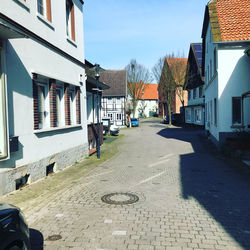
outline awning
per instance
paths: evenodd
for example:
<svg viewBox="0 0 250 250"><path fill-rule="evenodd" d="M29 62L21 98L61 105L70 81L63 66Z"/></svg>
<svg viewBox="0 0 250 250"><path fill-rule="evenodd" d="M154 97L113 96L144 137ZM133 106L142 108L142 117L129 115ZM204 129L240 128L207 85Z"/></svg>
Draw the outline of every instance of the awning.
<svg viewBox="0 0 250 250"><path fill-rule="evenodd" d="M20 31L15 27L4 20L0 18L0 39L6 39L23 38L27 38L27 35L26 35Z"/></svg>

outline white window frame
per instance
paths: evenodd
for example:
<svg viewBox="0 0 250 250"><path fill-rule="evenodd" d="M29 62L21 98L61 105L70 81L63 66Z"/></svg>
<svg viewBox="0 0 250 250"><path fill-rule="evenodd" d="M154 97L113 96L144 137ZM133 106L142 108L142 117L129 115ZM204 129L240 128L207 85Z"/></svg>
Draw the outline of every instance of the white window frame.
<svg viewBox="0 0 250 250"><path fill-rule="evenodd" d="M47 19L47 5L46 0L37 0L37 13ZM40 12L39 6L40 2L42 3L43 13Z"/></svg>
<svg viewBox="0 0 250 250"><path fill-rule="evenodd" d="M41 123L39 123L39 129L43 129L51 127L50 126L50 111L49 94L49 84L47 83L43 83L39 81L38 83L36 80L37 87L41 86L44 87L44 121L41 125ZM39 111L39 92L38 94L38 113Z"/></svg>
<svg viewBox="0 0 250 250"><path fill-rule="evenodd" d="M59 85L57 85L56 88L56 101L57 117L57 127L60 127L65 126L65 109L64 92L63 86ZM60 97L59 108L58 106L58 91L60 94L61 99ZM60 114L58 114L58 109L60 112Z"/></svg>
<svg viewBox="0 0 250 250"><path fill-rule="evenodd" d="M76 123L76 92L74 87L70 87L69 90L69 97L70 113L70 119L71 125L77 124Z"/></svg>
<svg viewBox="0 0 250 250"><path fill-rule="evenodd" d="M66 0L66 34L68 38L72 39L72 30L71 15L71 8L69 12L68 14L68 4L71 3L73 4L71 5L75 4L70 0Z"/></svg>

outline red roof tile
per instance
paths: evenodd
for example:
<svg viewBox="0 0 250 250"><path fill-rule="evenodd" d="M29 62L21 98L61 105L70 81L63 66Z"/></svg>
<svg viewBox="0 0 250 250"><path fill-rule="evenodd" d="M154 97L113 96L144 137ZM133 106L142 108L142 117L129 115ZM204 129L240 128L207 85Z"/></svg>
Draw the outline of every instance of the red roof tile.
<svg viewBox="0 0 250 250"><path fill-rule="evenodd" d="M144 84L146 85L144 89L144 92L141 98L141 99L148 100L158 100L158 92L157 87L158 89L158 84Z"/></svg>
<svg viewBox="0 0 250 250"><path fill-rule="evenodd" d="M216 7L221 36L221 41L233 41L246 40L250 40L250 0L216 0Z"/></svg>

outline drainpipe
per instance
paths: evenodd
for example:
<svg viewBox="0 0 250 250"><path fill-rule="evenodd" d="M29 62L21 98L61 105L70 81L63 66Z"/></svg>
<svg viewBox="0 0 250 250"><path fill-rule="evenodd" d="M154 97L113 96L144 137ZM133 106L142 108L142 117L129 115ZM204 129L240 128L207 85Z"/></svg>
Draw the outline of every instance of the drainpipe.
<svg viewBox="0 0 250 250"><path fill-rule="evenodd" d="M6 109L7 111L6 102L7 98L6 96L5 79L5 75L3 71L3 50L0 43L0 160L3 160L8 158L8 140L7 121L7 114Z"/></svg>

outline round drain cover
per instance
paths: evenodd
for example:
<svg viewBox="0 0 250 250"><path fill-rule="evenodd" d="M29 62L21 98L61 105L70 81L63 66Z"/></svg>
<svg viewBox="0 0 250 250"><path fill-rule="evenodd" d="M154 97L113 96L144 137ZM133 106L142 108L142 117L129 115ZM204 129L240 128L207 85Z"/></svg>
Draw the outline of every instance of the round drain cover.
<svg viewBox="0 0 250 250"><path fill-rule="evenodd" d="M112 193L110 194L105 195L100 199L104 202L108 204L121 205L133 204L134 203L138 201L139 201L139 197L137 195L130 193Z"/></svg>
<svg viewBox="0 0 250 250"><path fill-rule="evenodd" d="M62 239L62 236L60 235L52 235L48 237L47 240L50 241L54 241Z"/></svg>

